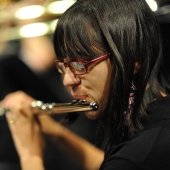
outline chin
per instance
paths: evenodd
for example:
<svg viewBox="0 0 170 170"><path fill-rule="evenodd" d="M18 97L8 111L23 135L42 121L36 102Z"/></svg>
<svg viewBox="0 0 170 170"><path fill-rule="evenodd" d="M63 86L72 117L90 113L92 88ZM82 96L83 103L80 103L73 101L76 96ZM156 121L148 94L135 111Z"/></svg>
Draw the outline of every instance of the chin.
<svg viewBox="0 0 170 170"><path fill-rule="evenodd" d="M99 113L94 111L88 111L90 112L85 112L85 116L90 119L94 119L93 120L98 118L99 117Z"/></svg>

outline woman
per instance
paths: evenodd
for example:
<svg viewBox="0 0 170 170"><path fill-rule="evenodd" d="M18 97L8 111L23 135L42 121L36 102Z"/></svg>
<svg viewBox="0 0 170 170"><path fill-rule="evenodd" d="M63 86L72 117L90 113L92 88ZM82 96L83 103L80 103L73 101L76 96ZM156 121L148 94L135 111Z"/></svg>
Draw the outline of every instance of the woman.
<svg viewBox="0 0 170 170"><path fill-rule="evenodd" d="M159 30L154 16L147 5L144 0L97 0L78 0L75 4L64 13L59 20L54 35L54 45L57 57L57 68L63 75L63 82L70 92L73 98L84 99L88 101L95 101L99 103L100 109L96 112L87 112L86 116L91 119L101 119L104 125L101 130L107 142L104 156L103 152L70 133L66 129L52 121L48 116L39 116L35 118L35 113L33 115L29 105L32 100L31 98L17 108L14 100L13 95L9 96L2 102L1 106L9 107L13 110L7 116L10 128L20 157L23 170L31 169L44 170L42 154L43 142L41 132L58 137L62 140L63 144L76 151L77 157L83 162L86 169L97 169L106 170L117 169L122 170L126 169L130 170L145 169L160 169L165 167L170 168L170 163L165 159L160 159L164 154L170 155L170 150L161 150L161 147L170 145L168 141L161 141L160 131L164 130L161 123L152 121L152 116L148 118L152 122L143 123L148 112L152 112L150 108L146 109L146 105L154 99L151 97L146 101L144 97L144 92L148 83L146 95L151 93L152 89L152 83L157 72L161 53ZM162 125L168 126L168 118ZM28 105L28 108L22 108L23 105ZM170 137L170 133L166 134ZM24 126L23 128L18 128Z"/></svg>

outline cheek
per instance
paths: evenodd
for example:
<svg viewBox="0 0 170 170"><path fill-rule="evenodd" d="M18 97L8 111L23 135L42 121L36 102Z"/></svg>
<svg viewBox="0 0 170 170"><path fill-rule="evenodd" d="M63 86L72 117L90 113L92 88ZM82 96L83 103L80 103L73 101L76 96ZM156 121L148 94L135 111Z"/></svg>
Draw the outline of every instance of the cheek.
<svg viewBox="0 0 170 170"><path fill-rule="evenodd" d="M104 95L106 95L104 93L106 85L108 72L107 71L103 73L104 74L99 75L99 77L97 85L97 92L99 100L100 101L103 96Z"/></svg>
<svg viewBox="0 0 170 170"><path fill-rule="evenodd" d="M106 85L109 72L108 65L107 63L102 63L104 64L100 66L102 67L97 67L99 68L93 71L95 71L93 77L94 77L92 82L94 82L90 85L92 85L92 87L94 94L95 99L99 102L101 102L101 101L103 97Z"/></svg>

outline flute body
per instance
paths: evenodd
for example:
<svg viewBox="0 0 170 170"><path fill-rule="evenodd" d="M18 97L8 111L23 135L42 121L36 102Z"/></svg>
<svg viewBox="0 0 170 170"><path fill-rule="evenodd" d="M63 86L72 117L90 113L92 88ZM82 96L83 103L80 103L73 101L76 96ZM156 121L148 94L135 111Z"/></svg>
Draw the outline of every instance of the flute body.
<svg viewBox="0 0 170 170"><path fill-rule="evenodd" d="M45 103L41 101L33 101L31 105L32 109L39 114L61 114L75 112L95 111L97 111L99 107L97 103L95 102L88 102L84 100L73 100L72 102L66 103ZM6 113L10 111L10 109L8 108L0 108L0 116L2 116Z"/></svg>

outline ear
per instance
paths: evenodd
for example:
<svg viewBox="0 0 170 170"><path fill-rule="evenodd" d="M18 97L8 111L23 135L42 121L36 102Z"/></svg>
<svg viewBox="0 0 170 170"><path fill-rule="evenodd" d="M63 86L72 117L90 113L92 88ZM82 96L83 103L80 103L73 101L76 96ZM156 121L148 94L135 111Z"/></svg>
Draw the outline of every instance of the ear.
<svg viewBox="0 0 170 170"><path fill-rule="evenodd" d="M134 75L137 74L140 68L140 66L139 62L135 62L134 71Z"/></svg>

